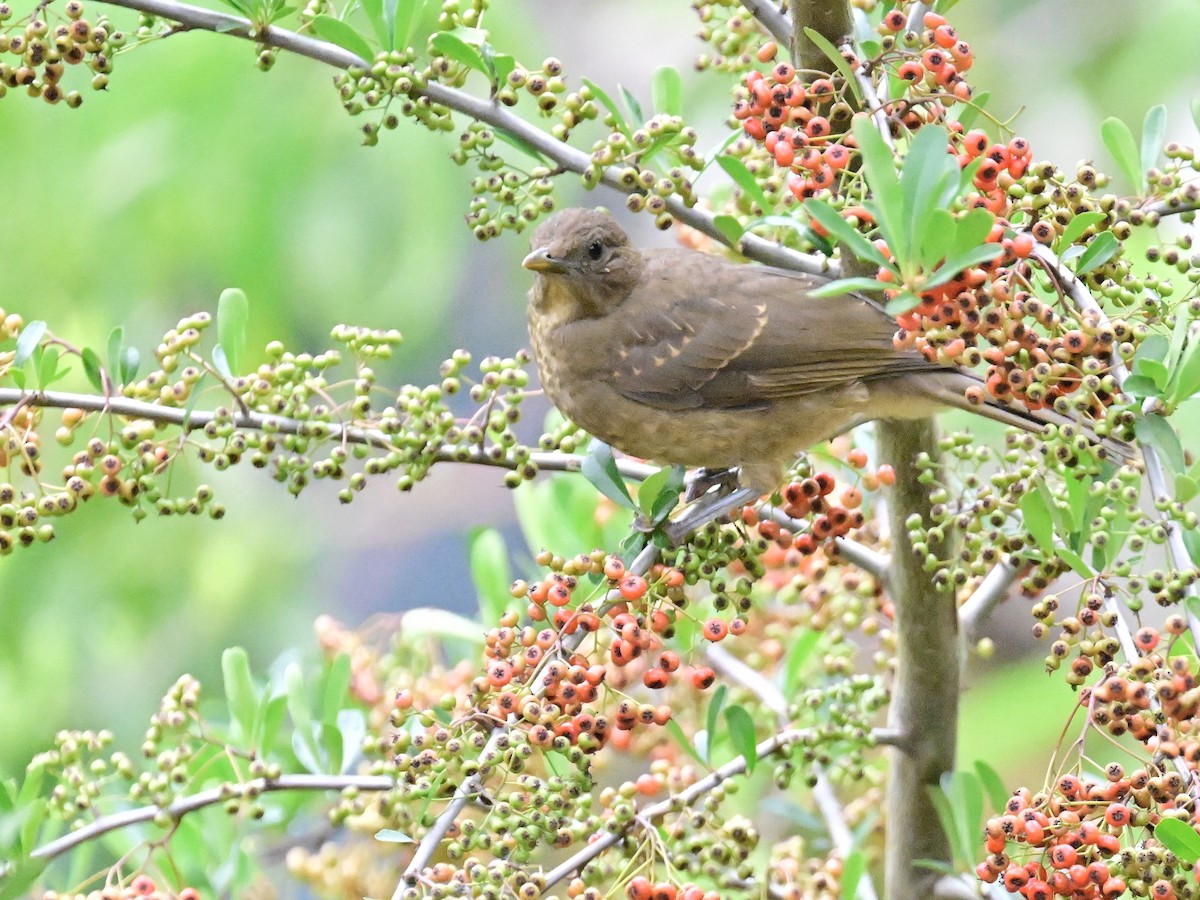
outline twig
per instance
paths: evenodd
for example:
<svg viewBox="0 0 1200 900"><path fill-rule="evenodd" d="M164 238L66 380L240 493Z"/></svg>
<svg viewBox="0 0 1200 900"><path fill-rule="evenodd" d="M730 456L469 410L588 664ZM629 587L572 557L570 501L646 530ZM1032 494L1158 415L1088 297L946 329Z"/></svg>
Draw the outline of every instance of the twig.
<svg viewBox="0 0 1200 900"><path fill-rule="evenodd" d="M790 47L792 39L792 24L789 16L778 8L771 0L742 0L742 4L773 38L776 42L785 47Z"/></svg>
<svg viewBox="0 0 1200 900"><path fill-rule="evenodd" d="M359 67L369 70L371 63L335 45L273 26L259 27L246 19L171 0L104 0L114 5L148 13L180 23L186 28L218 32L286 50L341 69ZM505 108L497 101L478 97L432 81L422 88L414 88L413 93L503 131L525 143L566 171L582 173L592 167L590 154L563 143ZM715 214L698 207L687 207L677 195L665 201L672 217L756 261L809 274L839 278L839 268L825 257L797 252L748 232L742 235L736 246L715 226ZM624 194L633 190L620 182L622 166L613 165L603 171L600 182Z"/></svg>
<svg viewBox="0 0 1200 900"><path fill-rule="evenodd" d="M147 806L108 815L39 847L30 853L31 858L51 860L83 843L113 831L136 824L151 821L163 811L176 820L187 814L208 806L231 800L227 787L206 790L177 799L167 807ZM242 783L242 789L265 793L284 791L319 791L342 790L350 787L366 791L388 791L396 786L395 779L385 776L294 774L283 775L276 779L255 779Z"/></svg>
<svg viewBox="0 0 1200 900"><path fill-rule="evenodd" d="M997 604L1007 596L1012 585L1020 574L1020 567L1009 557L1005 557L992 568L969 598L960 607L958 613L960 631L968 642L976 639L982 626Z"/></svg>
<svg viewBox="0 0 1200 900"><path fill-rule="evenodd" d="M839 552L847 560L881 581L886 580L891 561L890 557L872 549L861 543L845 537L838 537L833 541ZM800 531L806 524L789 516L780 508L764 502L756 508L762 518L768 518L793 531Z"/></svg>

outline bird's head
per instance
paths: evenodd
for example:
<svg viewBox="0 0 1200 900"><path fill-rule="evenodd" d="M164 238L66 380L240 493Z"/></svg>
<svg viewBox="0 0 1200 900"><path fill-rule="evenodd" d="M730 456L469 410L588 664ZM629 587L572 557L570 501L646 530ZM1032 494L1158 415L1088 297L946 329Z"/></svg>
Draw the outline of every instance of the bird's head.
<svg viewBox="0 0 1200 900"><path fill-rule="evenodd" d="M622 303L640 279L644 264L640 252L630 245L625 233L609 214L593 210L576 208L559 212L538 227L532 238L532 252L522 261L525 267L537 273L538 284L533 293L533 302L539 312L565 321L604 316Z"/></svg>

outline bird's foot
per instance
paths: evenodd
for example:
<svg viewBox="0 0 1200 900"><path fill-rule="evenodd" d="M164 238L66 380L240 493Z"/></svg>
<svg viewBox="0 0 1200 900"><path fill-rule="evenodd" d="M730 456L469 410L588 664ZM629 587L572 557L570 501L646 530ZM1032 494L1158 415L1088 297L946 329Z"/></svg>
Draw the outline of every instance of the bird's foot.
<svg viewBox="0 0 1200 900"><path fill-rule="evenodd" d="M738 473L737 469L727 468L719 469L701 468L689 474L687 481L687 487L684 497L684 503L692 503L706 494L715 487L719 489L718 494L730 494L739 487Z"/></svg>

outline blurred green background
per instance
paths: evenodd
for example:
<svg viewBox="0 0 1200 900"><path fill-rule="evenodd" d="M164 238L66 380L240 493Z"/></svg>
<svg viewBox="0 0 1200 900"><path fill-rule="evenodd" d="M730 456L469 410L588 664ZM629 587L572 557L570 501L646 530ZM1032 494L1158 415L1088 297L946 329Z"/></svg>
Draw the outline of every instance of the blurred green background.
<svg viewBox="0 0 1200 900"><path fill-rule="evenodd" d="M0 102L0 308L50 322L51 330L78 345L101 346L118 323L148 358L159 336L187 312L214 308L221 289L238 285L252 300L251 348L277 338L293 349L321 350L336 323L399 328L408 340L380 381L425 383L454 348L507 355L524 345L524 241L511 236L480 246L464 225L471 175L449 163L455 134L434 135L406 123L371 149L360 147L358 123L343 114L327 68L284 55L266 76L255 69L252 44L195 32L119 57L109 92L91 94L76 112L11 93ZM115 504L93 503L61 523L57 541L0 560L0 776L13 774L61 728L114 727L123 746L134 750L157 700L181 671L193 672L217 692L221 648L240 643L260 671L289 646L311 651L311 620L323 611L355 624L371 614L427 604L474 610L463 540L468 527L485 523L513 531L511 501L496 470L443 467L409 496L380 481L348 508L319 484L295 501L263 474L244 468L219 475L195 466L230 508L225 520L150 520L138 525ZM989 3L966 0L951 13L960 33L976 50L973 84L992 93L992 111L1001 117L1025 109L1015 127L1034 142L1035 155L1067 166L1092 153L1111 171L1098 137L1101 119L1117 114L1139 129L1146 108L1161 102L1169 106L1168 138L1194 141L1186 104L1197 91L1194 37L1200 30L1200 7L1188 0L1171 0L1103 13L1085 0ZM582 75L647 96L650 72L669 63L687 73L700 46L687 2L493 3L494 43L533 63L551 54L564 60L569 80ZM974 671L965 706L963 758L989 758L1009 781L1039 780L1072 698L1042 674L1036 658ZM705 140L718 141L729 97L719 75L691 77L685 104ZM993 629L1007 661L1033 650L1025 602L1012 601L997 618ZM644 220L636 224L645 242L666 240ZM621 206L615 194L598 194L581 202ZM562 200L582 201L570 178Z"/></svg>

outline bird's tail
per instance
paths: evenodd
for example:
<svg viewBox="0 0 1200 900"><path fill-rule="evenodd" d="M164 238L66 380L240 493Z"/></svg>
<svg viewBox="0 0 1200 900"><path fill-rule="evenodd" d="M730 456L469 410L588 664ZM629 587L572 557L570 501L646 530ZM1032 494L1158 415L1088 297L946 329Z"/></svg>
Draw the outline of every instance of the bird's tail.
<svg viewBox="0 0 1200 900"><path fill-rule="evenodd" d="M974 373L961 370L946 372L935 378L922 378L921 385L931 398L944 405L966 410L1004 424L1021 428L1032 433L1041 434L1046 425L1068 426L1087 437L1103 458L1119 463L1137 460L1138 454L1133 444L1111 437L1097 435L1090 425L1078 419L1061 414L1052 409L1032 410L1013 404L1007 404L985 393L983 402L974 402L968 393L971 388L984 386L984 382Z"/></svg>

